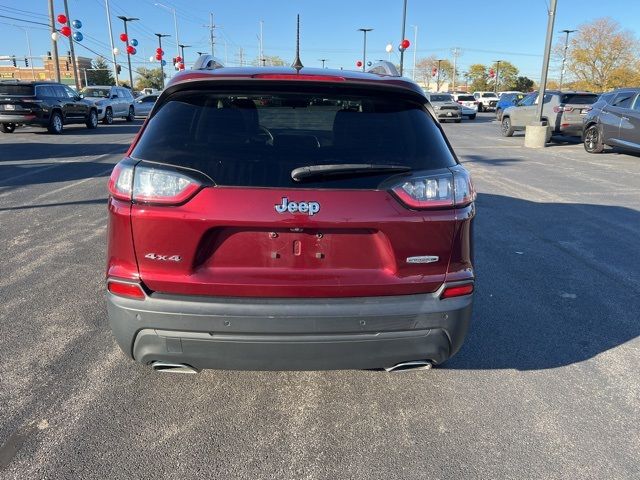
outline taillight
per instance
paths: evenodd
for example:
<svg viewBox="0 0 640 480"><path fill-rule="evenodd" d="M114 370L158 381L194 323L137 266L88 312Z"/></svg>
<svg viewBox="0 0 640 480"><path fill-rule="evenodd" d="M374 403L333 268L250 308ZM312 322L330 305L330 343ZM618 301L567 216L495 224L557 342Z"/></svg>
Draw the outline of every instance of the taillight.
<svg viewBox="0 0 640 480"><path fill-rule="evenodd" d="M191 198L202 186L201 182L171 167L160 168L143 164L135 165L135 161L126 158L114 168L108 183L109 192L113 197L121 200L168 205L175 205L183 203Z"/></svg>
<svg viewBox="0 0 640 480"><path fill-rule="evenodd" d="M126 160L125 161L118 163L113 170L108 183L108 189L110 194L115 198L122 200L126 200L130 201L131 199L133 184L133 180L134 164Z"/></svg>
<svg viewBox="0 0 640 480"><path fill-rule="evenodd" d="M190 177L177 171L138 165L136 165L133 186L133 200L137 202L148 203L171 204L179 204L184 202L193 196L200 188L202 184Z"/></svg>
<svg viewBox="0 0 640 480"><path fill-rule="evenodd" d="M553 110L554 113L569 112L573 111L573 107L569 106L563 106L565 107L559 106L555 106L554 105Z"/></svg>
<svg viewBox="0 0 640 480"><path fill-rule="evenodd" d="M125 283L117 281L108 280L107 284L107 288L109 292L115 295L135 299L142 300L147 296L140 284L134 283Z"/></svg>
<svg viewBox="0 0 640 480"><path fill-rule="evenodd" d="M474 290L474 284L466 284L462 285L458 285L446 287L439 298L443 299L457 297L471 294Z"/></svg>
<svg viewBox="0 0 640 480"><path fill-rule="evenodd" d="M401 202L410 208L415 209L445 208L450 207L463 207L475 201L476 195L469 173L459 165L449 169L451 172L425 176L415 176L405 180L391 189Z"/></svg>

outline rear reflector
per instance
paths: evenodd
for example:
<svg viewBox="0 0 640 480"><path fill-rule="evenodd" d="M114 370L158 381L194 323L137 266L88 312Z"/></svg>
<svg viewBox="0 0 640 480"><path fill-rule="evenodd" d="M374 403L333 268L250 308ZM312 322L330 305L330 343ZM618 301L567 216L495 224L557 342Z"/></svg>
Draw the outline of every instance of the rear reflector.
<svg viewBox="0 0 640 480"><path fill-rule="evenodd" d="M467 295L471 294L474 290L474 284L466 284L464 285L458 285L445 288L445 289L441 295L441 299L456 297Z"/></svg>
<svg viewBox="0 0 640 480"><path fill-rule="evenodd" d="M109 280L107 284L108 291L113 294L124 297L143 300L146 296L142 288L139 284L127 283L123 283Z"/></svg>

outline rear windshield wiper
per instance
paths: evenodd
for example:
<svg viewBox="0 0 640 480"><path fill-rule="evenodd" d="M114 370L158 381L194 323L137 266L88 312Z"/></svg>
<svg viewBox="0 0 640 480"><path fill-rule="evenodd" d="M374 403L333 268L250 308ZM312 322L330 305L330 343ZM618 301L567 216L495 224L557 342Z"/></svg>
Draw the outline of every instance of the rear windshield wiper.
<svg viewBox="0 0 640 480"><path fill-rule="evenodd" d="M383 172L407 172L413 169L410 167L401 165L385 164L324 164L322 165L313 165L296 168L291 173L291 178L295 181L300 181L311 178L334 176L360 174L373 174Z"/></svg>

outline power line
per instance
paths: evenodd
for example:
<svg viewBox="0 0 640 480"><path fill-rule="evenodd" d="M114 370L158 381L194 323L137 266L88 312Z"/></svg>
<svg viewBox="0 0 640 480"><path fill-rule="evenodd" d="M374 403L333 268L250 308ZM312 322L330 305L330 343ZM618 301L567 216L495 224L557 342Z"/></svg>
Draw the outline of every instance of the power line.
<svg viewBox="0 0 640 480"><path fill-rule="evenodd" d="M0 15L0 18L5 18L23 22L28 23L46 26L46 27L50 27L51 26L47 23L38 22L29 20L22 19L20 18L3 15Z"/></svg>

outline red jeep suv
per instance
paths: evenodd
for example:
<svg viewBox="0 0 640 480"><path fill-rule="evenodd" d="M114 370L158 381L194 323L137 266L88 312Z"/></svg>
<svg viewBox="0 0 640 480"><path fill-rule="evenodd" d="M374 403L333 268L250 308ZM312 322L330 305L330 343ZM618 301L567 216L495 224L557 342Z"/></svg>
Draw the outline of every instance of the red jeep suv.
<svg viewBox="0 0 640 480"><path fill-rule="evenodd" d="M137 361L162 371L195 372L203 368L267 370L364 369L404 369L442 363L460 349L470 321L475 277L472 262L472 228L475 194L468 172L459 164L421 89L410 80L385 74L314 69L204 67L177 75L164 90L124 159L117 164L110 178L107 283L108 314L115 338L124 352Z"/></svg>

